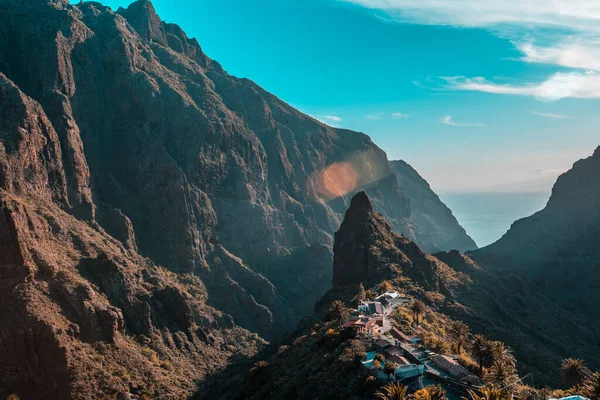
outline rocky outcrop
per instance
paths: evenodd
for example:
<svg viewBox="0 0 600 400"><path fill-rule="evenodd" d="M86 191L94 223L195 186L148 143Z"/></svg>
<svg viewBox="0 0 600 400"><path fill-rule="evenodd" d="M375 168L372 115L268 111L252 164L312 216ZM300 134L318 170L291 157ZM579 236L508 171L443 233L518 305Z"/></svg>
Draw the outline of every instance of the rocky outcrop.
<svg viewBox="0 0 600 400"><path fill-rule="evenodd" d="M410 204L412 218L424 240L429 244L426 248L428 252L458 250L462 252L477 249L477 245L455 218L451 211L431 188L428 182L420 176L418 172L403 160L390 161L390 165L397 177L399 185L408 199Z"/></svg>
<svg viewBox="0 0 600 400"><path fill-rule="evenodd" d="M422 286L430 290L440 290L438 267L435 259L423 252L416 244L405 237L394 232L391 226L381 215L374 212L372 204L366 192L359 192L353 198L339 230L335 235L333 274L333 289L339 289L349 286L358 286L361 282L366 286L371 286L386 279L393 279L403 274L418 282Z"/></svg>

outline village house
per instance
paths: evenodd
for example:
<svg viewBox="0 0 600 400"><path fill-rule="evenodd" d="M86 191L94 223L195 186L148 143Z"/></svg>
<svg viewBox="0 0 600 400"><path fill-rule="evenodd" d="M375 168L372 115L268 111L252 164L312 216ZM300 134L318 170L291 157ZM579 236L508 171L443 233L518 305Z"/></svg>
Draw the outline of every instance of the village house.
<svg viewBox="0 0 600 400"><path fill-rule="evenodd" d="M444 355L434 354L430 356L431 361L439 368L453 378L460 381L473 385L477 385L479 382L479 378L463 367L459 365L457 361L450 357Z"/></svg>
<svg viewBox="0 0 600 400"><path fill-rule="evenodd" d="M396 340L396 345L398 346L401 344L412 344L412 341L410 337L399 330L397 328L393 327L390 331L391 336Z"/></svg>
<svg viewBox="0 0 600 400"><path fill-rule="evenodd" d="M358 307L358 311L365 314L365 315L369 315L378 314L383 315L383 305L379 302L366 301L362 301L359 305Z"/></svg>
<svg viewBox="0 0 600 400"><path fill-rule="evenodd" d="M343 324L342 327L343 329L352 330L357 333L361 332L370 333L374 331L379 324L378 318L367 317L363 316L358 316L360 317L351 319ZM381 324L383 323L381 320Z"/></svg>

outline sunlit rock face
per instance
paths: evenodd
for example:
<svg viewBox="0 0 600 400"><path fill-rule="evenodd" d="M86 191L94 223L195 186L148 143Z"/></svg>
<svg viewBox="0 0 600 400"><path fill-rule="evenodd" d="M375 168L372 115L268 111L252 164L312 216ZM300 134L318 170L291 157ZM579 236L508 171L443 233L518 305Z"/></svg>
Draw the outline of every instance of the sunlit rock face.
<svg viewBox="0 0 600 400"><path fill-rule="evenodd" d="M411 217L410 208L384 153L363 133L331 128L290 107L249 80L231 77L177 26L160 21L149 1L138 1L116 12L96 2L71 3L61 0L39 0L0 4L0 138L0 199L5 211L0 217L0 277L40 284L37 304L48 304L45 345L60 350L62 334L71 331L70 344L82 339L116 341L120 334L151 335L166 330L165 342L179 350L212 344L209 333L193 331L194 324L215 330L214 343L224 342L220 329L246 328L269 340L294 327L301 316L309 314L315 301L331 286L333 233L338 229L352 195L361 190L368 192L375 210L385 215L393 228L427 248L435 243L421 234ZM28 296L24 293L15 308L7 296L0 303L20 312L11 317L28 315ZM75 283L83 285L81 297L58 304L61 293L67 293ZM97 271L107 266L115 277L106 281ZM115 310L134 306L137 317ZM70 321L84 329L68 329ZM55 275L64 268L68 276Z"/></svg>
<svg viewBox="0 0 600 400"><path fill-rule="evenodd" d="M26 97L31 109L5 109L4 146L0 160L3 188L17 196L32 191L71 215L100 229L129 249L178 274L197 274L205 283L209 303L228 313L242 326L270 338L293 327L301 316L310 311L315 300L331 285L331 245L352 194L365 189L372 198L374 208L387 216L394 228L426 246L412 220L409 207L383 152L363 133L331 128L292 108L248 80L232 77L203 53L197 41L189 38L177 26L162 22L148 1L140 1L115 12L93 1L74 5L68 2L42 0L1 8L0 69L8 88L2 96ZM21 115L29 115L39 109L41 123L29 122L30 132L41 132L35 142L19 128ZM23 142L34 146L27 151Z"/></svg>

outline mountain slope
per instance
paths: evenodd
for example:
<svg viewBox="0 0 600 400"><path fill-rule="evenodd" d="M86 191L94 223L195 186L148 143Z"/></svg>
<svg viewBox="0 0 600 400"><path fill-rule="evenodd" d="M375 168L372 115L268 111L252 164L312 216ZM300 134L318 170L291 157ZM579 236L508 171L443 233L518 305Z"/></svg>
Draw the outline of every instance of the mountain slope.
<svg viewBox="0 0 600 400"><path fill-rule="evenodd" d="M591 157L576 162L570 170L558 178L546 207L532 216L516 221L505 235L495 243L472 253L472 257L492 270L518 275L529 282L535 283L544 293L570 308L574 308L589 318L589 325L599 326L600 311L595 306L600 300L598 289L600 285L600 249L598 245L600 238L600 146Z"/></svg>
<svg viewBox="0 0 600 400"><path fill-rule="evenodd" d="M420 176L416 170L402 160L390 161L390 165L397 177L398 182L404 193L409 200L412 218L417 226L421 234L430 237L435 247L439 250L449 250L456 249L460 251L474 250L478 247L458 222L450 210L433 191L427 181ZM430 247L427 251L434 252Z"/></svg>
<svg viewBox="0 0 600 400"><path fill-rule="evenodd" d="M294 327L302 315L310 313L314 303L331 285L330 257L333 237L352 194L362 189L369 193L374 208L387 217L394 228L425 247L434 248L433 238L421 235L384 152L362 133L331 128L291 108L250 81L231 77L177 26L161 21L148 1L138 1L115 12L97 2L84 2L74 5L65 0L0 1L0 285L0 396L15 391L23 398L91 398L130 393L158 397L168 393L184 397L203 376L229 363L231 358L251 356L265 343L261 337L272 339Z"/></svg>

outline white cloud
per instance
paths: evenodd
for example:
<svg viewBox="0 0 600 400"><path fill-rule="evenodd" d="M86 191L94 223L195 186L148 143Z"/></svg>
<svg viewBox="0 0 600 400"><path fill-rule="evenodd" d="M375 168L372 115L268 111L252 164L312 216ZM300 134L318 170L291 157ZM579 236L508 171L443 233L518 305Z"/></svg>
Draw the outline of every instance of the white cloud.
<svg viewBox="0 0 600 400"><path fill-rule="evenodd" d="M600 2L589 0L522 0L516 1L492 0L344 0L366 7L385 11L392 17L399 21L423 24L448 25L471 27L500 27L504 25L531 27L541 26L562 28L582 32L600 32Z"/></svg>
<svg viewBox="0 0 600 400"><path fill-rule="evenodd" d="M526 62L535 63L551 64L565 67L585 70L600 71L600 38L591 38L571 37L549 46L536 46L532 42L520 43L516 43L516 46L523 54L522 60Z"/></svg>
<svg viewBox="0 0 600 400"><path fill-rule="evenodd" d="M392 118L395 119L401 119L408 118L409 115L404 113L398 112L394 112L396 113L392 113Z"/></svg>
<svg viewBox="0 0 600 400"><path fill-rule="evenodd" d="M553 119L563 119L570 118L570 116L561 115L557 114L546 113L538 112L532 112L532 114L539 116L548 118Z"/></svg>
<svg viewBox="0 0 600 400"><path fill-rule="evenodd" d="M380 120L383 118L384 114L383 112L378 112L378 113L367 115L366 114L365 119L370 120Z"/></svg>
<svg viewBox="0 0 600 400"><path fill-rule="evenodd" d="M461 127L483 127L487 125L480 123L462 123L454 122L451 115L447 115L443 117L442 122L444 124L452 126Z"/></svg>
<svg viewBox="0 0 600 400"><path fill-rule="evenodd" d="M477 91L489 93L512 95L534 96L541 101L553 101L565 98L580 98L589 99L600 98L600 76L593 73L567 72L564 73L560 72L553 75L545 81L537 84L511 85L490 82L480 77L473 78L459 77L441 77L447 82L446 89L469 91Z"/></svg>
<svg viewBox="0 0 600 400"><path fill-rule="evenodd" d="M564 173L568 171L570 169L568 168L546 169L547 168L545 168L539 167L535 169L536 173L540 175L559 175Z"/></svg>
<svg viewBox="0 0 600 400"><path fill-rule="evenodd" d="M343 121L342 120L342 118L334 115L327 115L323 116L320 116L322 117L318 118L321 122L326 122L324 123L333 122L335 123Z"/></svg>

